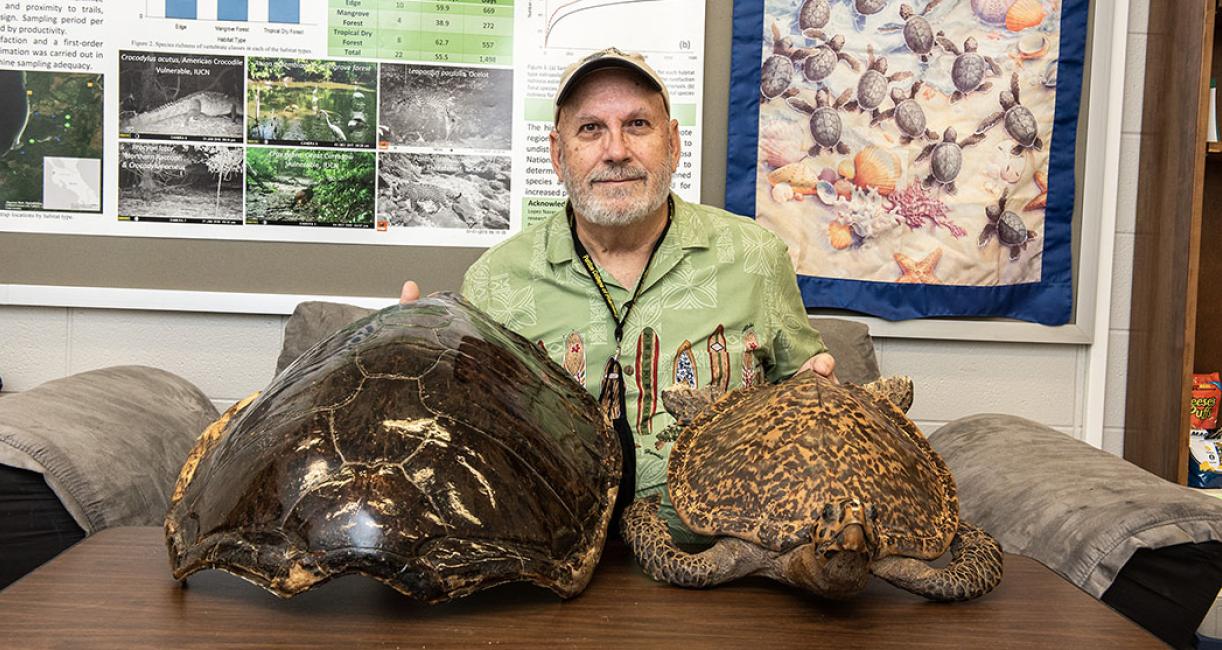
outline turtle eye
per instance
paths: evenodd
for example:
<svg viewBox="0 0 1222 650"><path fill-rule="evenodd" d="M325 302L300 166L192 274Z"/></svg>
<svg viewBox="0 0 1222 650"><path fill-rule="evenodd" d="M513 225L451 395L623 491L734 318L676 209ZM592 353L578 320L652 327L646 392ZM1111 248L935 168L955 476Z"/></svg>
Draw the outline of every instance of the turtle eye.
<svg viewBox="0 0 1222 650"><path fill-rule="evenodd" d="M868 512L868 516L870 520L877 520L878 513L875 505L870 505Z"/></svg>

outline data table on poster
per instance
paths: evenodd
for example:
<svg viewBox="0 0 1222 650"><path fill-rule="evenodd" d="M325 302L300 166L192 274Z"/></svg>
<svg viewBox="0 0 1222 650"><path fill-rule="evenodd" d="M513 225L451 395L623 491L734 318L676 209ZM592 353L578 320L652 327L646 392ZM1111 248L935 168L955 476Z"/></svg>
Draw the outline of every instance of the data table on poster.
<svg viewBox="0 0 1222 650"><path fill-rule="evenodd" d="M514 18L514 0L423 1L415 0L330 0L328 50L330 55L412 61L508 65L512 63Z"/></svg>

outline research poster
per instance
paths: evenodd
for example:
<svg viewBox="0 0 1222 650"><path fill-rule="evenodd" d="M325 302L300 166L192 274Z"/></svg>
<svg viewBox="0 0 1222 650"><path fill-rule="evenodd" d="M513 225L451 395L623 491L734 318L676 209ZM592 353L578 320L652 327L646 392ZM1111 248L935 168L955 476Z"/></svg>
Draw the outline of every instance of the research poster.
<svg viewBox="0 0 1222 650"><path fill-rule="evenodd" d="M705 0L72 0L0 3L0 231L99 235L444 246L491 246L560 208L566 196L550 165L548 138L553 118L552 96L567 63L605 46L641 52L668 83L684 150L672 187L684 199L699 200Z"/></svg>

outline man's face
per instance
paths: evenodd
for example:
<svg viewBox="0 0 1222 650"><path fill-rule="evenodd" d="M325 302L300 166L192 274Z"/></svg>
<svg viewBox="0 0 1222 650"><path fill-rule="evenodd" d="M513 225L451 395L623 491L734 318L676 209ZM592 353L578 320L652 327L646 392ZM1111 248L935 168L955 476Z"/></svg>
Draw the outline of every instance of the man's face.
<svg viewBox="0 0 1222 650"><path fill-rule="evenodd" d="M671 177L678 165L680 149L677 121L669 119L660 93L649 88L637 74L626 70L611 68L590 73L572 93L563 106L550 142L553 168L564 183L575 211L590 222L605 226L626 225L639 221L660 208L668 197Z"/></svg>

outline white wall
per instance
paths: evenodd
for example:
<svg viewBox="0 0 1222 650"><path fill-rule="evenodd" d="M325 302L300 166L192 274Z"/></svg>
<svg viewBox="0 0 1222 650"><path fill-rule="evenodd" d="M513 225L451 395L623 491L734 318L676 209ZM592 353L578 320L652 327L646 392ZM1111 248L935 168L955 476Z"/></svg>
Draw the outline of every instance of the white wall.
<svg viewBox="0 0 1222 650"><path fill-rule="evenodd" d="M120 310L0 306L0 371L5 391L23 391L45 381L89 369L119 364L143 364L167 369L195 383L222 408L270 381L280 345L284 317L270 316ZM1077 345L1025 344L931 341L891 338L876 341L883 372L911 374L917 382L917 398L911 413L927 433L957 417L984 412L1010 413L1027 417L1081 438L1088 347ZM1112 299L1109 327L1109 359L1106 386L1104 448L1118 454L1122 451L1133 241L1148 0L1131 0L1124 105L1104 108L1124 111Z"/></svg>

